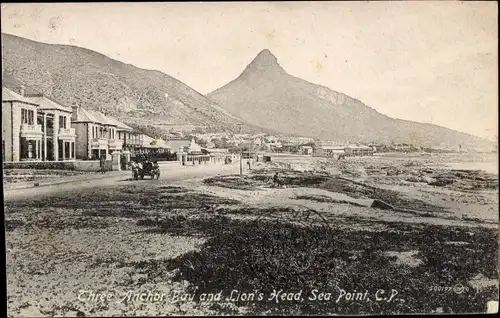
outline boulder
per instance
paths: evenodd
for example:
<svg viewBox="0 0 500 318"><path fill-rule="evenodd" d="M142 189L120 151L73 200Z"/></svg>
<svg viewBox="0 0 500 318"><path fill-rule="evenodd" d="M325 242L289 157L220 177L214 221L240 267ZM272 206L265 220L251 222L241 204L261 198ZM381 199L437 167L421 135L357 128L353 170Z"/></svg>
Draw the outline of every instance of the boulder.
<svg viewBox="0 0 500 318"><path fill-rule="evenodd" d="M419 177L415 176L410 176L406 178L406 181L411 182L421 182L421 179Z"/></svg>
<svg viewBox="0 0 500 318"><path fill-rule="evenodd" d="M371 208L375 208L387 210L394 210L394 207L391 205L381 200L375 199L371 205Z"/></svg>

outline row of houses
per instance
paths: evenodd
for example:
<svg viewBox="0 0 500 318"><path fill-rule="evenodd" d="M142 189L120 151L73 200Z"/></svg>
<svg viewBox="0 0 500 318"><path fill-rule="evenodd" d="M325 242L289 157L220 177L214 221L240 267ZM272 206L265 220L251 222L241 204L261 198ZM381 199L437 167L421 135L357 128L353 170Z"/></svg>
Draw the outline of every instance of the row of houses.
<svg viewBox="0 0 500 318"><path fill-rule="evenodd" d="M104 156L107 160L111 159L111 154L116 151L122 152L129 151L133 156L138 154L167 151L169 147L164 140L137 133L130 127L113 118L106 116L100 112L85 109L79 106L69 108L61 105L40 94L26 94L22 86L18 93L2 86L2 149L3 161L55 161L100 158Z"/></svg>
<svg viewBox="0 0 500 318"><path fill-rule="evenodd" d="M374 147L358 144L341 144L332 142L324 141L316 141L314 147L304 147L304 154L312 154L313 156L324 157L339 158L353 156L372 156L376 150Z"/></svg>

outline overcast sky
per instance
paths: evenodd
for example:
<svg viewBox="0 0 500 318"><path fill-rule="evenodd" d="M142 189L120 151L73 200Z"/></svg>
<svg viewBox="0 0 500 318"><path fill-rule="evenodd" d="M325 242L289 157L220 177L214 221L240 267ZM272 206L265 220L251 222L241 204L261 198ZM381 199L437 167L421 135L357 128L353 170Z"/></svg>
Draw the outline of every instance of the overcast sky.
<svg viewBox="0 0 500 318"><path fill-rule="evenodd" d="M269 49L288 73L354 97L380 112L392 117L436 124L491 139L497 134L498 118L498 32L497 2L401 2L205 3L138 3L2 4L2 32L8 33L47 43L70 44L94 50L113 58L142 68L159 70L180 80L204 94L211 92L237 77L261 49Z"/></svg>

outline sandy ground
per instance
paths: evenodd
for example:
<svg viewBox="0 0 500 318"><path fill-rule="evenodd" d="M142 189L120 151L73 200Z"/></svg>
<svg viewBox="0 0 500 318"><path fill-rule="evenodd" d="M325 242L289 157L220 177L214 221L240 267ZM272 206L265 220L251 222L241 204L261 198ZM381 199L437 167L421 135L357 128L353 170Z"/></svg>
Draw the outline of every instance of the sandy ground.
<svg viewBox="0 0 500 318"><path fill-rule="evenodd" d="M498 300L498 177L463 173L450 182L449 171L433 162L411 158L367 158L333 162L317 158L283 157L270 164L255 166L242 177L237 176L238 165L203 168L164 173L160 180L128 181L126 176L113 176L106 180L79 182L57 186L6 192L8 316L68 316L260 314L342 314L472 312L483 312L488 300ZM275 289L297 294L302 289L302 300L258 300L259 293L269 297ZM273 188L267 182L275 171L279 171L288 188ZM370 207L376 198L393 206L390 210ZM340 298L342 291L367 294L356 299ZM332 300L313 299L314 291L333 294ZM127 294L152 293L149 299L125 299ZM244 293L255 293L256 300L232 299ZM380 290L397 292L398 297L382 299ZM207 299L219 292L223 294L222 300Z"/></svg>

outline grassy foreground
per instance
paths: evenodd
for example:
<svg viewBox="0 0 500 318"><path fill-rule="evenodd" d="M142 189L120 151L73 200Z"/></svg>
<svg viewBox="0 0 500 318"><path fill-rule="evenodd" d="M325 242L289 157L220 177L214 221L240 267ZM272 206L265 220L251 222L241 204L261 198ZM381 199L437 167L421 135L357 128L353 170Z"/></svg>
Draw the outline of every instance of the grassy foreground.
<svg viewBox="0 0 500 318"><path fill-rule="evenodd" d="M140 221L141 225L154 226L154 230L166 233L179 234L178 229L190 229L191 235L206 235L210 237L201 250L184 255L174 260L155 262L144 262L138 265L158 270L178 270L177 279L188 280L199 293L229 292L234 289L246 293L258 292L268 296L276 289L297 293L303 290L304 302L286 301L277 303L273 300L237 302L238 306L249 306L254 314L272 313L279 314L308 314L429 313L441 307L448 311L457 313L482 312L487 301L495 297L496 288L492 287L479 291L468 283L479 273L489 278L497 277L497 254L496 233L492 230L394 224L386 224L390 231L381 232L361 231L347 231L320 225L306 227L282 221L270 220L244 221L222 216L207 219L185 220L171 219L155 222ZM340 294L337 287L349 291L367 292L372 296L380 289L397 291L398 297L390 302L370 300L357 301L337 300ZM418 266L396 262L397 256L387 256L387 251L402 252L417 250ZM468 291L463 293L433 291L434 287L454 286L462 284ZM321 301L308 299L314 289L332 295L332 301ZM466 242L454 247L448 242Z"/></svg>
<svg viewBox="0 0 500 318"><path fill-rule="evenodd" d="M200 237L205 240L200 247L173 257L130 260L118 258L92 263L85 261L87 271L99 273L111 268L117 272L126 267L146 275L140 280L119 285L130 288L154 285L168 276L178 282L189 282L183 293L192 293L194 306L202 306L204 294L223 294L221 300L207 302L213 313L227 314L383 314L447 312L461 313L484 312L487 300L498 299L498 287L489 285L478 288L474 281L478 277L490 280L498 279L497 265L498 235L496 230L485 228L439 226L424 224L394 223L351 217L328 217L316 211L276 207L260 208L244 205L238 200L201 193L187 188L138 183L104 191L89 190L47 198L34 198L6 203L7 239L22 245L37 246L38 236L67 231L123 231L123 224L138 243L148 244L145 237L159 235L167 242L170 237ZM31 255L30 264L48 273L54 270L46 264L58 257L71 265L77 261L68 250L66 255ZM29 271L22 258L9 273L11 278L22 274L24 279L36 280L38 276ZM67 300L61 295L50 300L52 308L43 312L49 315L65 312L58 311ZM334 183L322 177L321 184L365 192L346 183ZM77 303L72 306L84 314L103 314ZM274 291L293 294L291 299L269 299ZM37 304L40 300L26 289L23 297ZM244 300L243 294L254 294L256 298ZM369 229L355 228L360 224L368 225ZM358 295L356 299L349 299L347 293ZM119 288L112 282L108 289ZM393 297L386 296L393 291L397 292ZM315 187L319 184L311 181L309 185ZM187 310L176 314L192 314Z"/></svg>

